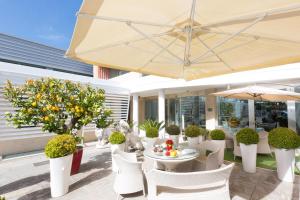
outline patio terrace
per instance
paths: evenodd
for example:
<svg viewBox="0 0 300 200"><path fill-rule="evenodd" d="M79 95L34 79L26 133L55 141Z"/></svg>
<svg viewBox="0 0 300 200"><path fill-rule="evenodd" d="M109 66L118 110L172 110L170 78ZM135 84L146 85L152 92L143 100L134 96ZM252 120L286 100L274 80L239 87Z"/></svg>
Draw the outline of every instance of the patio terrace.
<svg viewBox="0 0 300 200"><path fill-rule="evenodd" d="M49 162L43 153L16 158L8 158L1 161L0 170L0 194L5 196L7 200L41 200L50 199L49 172ZM111 170L111 154L109 148L101 149L95 149L95 143L88 143L84 151L83 161L81 168L80 173L71 177L71 183L69 193L62 197L55 199L60 200L75 200L79 199L92 200L96 199L107 200L116 199L116 195L113 190L114 173ZM236 200L240 199L251 200L265 199L272 200L298 200L300 195L300 177L296 176L294 184L279 181L275 171L258 168L256 174L250 174L243 171L241 166L237 164L231 174L230 181L230 191L232 199ZM140 193L127 196L122 196L135 200L143 200L147 199Z"/></svg>

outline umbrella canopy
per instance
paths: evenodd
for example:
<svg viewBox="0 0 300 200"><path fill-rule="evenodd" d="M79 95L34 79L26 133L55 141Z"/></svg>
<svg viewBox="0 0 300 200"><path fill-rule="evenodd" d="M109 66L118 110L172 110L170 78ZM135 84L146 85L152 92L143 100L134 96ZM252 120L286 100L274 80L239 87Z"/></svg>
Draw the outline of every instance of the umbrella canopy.
<svg viewBox="0 0 300 200"><path fill-rule="evenodd" d="M219 96L227 98L248 99L263 101L286 101L290 100L299 101L300 99L300 93L293 92L264 87L260 86L250 86L248 87L240 88L236 89L228 90L220 92L214 93L211 95Z"/></svg>
<svg viewBox="0 0 300 200"><path fill-rule="evenodd" d="M296 62L300 61L300 8L300 0L244 0L240 1L232 0L124 0L84 0L79 12L72 40L66 55L71 58L96 65L118 69L174 78L183 78L188 80L228 73L261 68Z"/></svg>

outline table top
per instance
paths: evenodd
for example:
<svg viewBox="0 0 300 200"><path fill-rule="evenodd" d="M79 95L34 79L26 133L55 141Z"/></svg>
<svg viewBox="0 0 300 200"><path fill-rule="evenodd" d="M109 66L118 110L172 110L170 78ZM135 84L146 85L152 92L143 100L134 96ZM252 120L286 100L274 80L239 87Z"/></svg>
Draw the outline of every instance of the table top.
<svg viewBox="0 0 300 200"><path fill-rule="evenodd" d="M196 151L192 153L183 155L178 155L177 157L173 157L162 155L158 155L153 152L152 149L150 150L151 149L144 151L144 156L157 161L166 162L183 162L195 159L195 158L199 157L200 154L199 151Z"/></svg>

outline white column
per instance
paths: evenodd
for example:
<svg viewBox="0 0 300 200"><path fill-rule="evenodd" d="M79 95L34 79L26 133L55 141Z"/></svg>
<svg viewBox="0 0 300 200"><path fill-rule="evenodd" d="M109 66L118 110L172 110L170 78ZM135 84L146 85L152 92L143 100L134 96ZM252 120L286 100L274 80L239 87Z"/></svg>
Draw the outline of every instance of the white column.
<svg viewBox="0 0 300 200"><path fill-rule="evenodd" d="M159 90L158 95L158 120L159 122L164 121L165 123L165 94L164 90ZM165 129L161 129L163 130L160 130L159 135L160 138L164 138L165 133Z"/></svg>
<svg viewBox="0 0 300 200"><path fill-rule="evenodd" d="M217 114L217 106L216 97L211 95L206 95L206 100L205 104L206 110L206 129L211 130L215 129L218 125ZM210 91L207 93L211 93L216 91Z"/></svg>
<svg viewBox="0 0 300 200"><path fill-rule="evenodd" d="M255 123L255 104L254 100L248 100L248 110L249 124L249 128L255 129L256 128Z"/></svg>
<svg viewBox="0 0 300 200"><path fill-rule="evenodd" d="M134 133L138 135L139 133L138 125L139 123L139 96L136 94L134 94L133 97L133 105L132 114L134 126L133 129Z"/></svg>
<svg viewBox="0 0 300 200"><path fill-rule="evenodd" d="M291 130L297 131L296 124L296 105L295 101L287 101L287 105L288 119L288 128L293 129ZM288 88L288 91L294 91L294 88L290 87L292 88Z"/></svg>

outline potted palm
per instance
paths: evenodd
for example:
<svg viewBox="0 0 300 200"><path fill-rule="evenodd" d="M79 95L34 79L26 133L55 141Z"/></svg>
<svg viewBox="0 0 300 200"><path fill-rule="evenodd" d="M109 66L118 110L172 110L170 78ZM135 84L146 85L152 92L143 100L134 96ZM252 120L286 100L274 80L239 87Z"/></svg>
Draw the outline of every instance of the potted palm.
<svg viewBox="0 0 300 200"><path fill-rule="evenodd" d="M259 141L259 136L257 132L250 128L243 128L237 133L236 137L237 141L240 145L242 157L242 163L244 171L251 173L255 173L256 172L256 168L257 148L257 144Z"/></svg>
<svg viewBox="0 0 300 200"><path fill-rule="evenodd" d="M46 156L50 159L50 175L51 197L57 197L62 196L68 192L69 187L69 183L73 154L76 149L76 142L74 138L70 135L62 134L64 135L58 135L51 139L47 144L45 148L45 152Z"/></svg>
<svg viewBox="0 0 300 200"><path fill-rule="evenodd" d="M185 136L186 136L189 143L189 146L194 147L198 145L199 143L199 137L201 133L201 131L199 127L195 125L189 125L185 130Z"/></svg>
<svg viewBox="0 0 300 200"><path fill-rule="evenodd" d="M294 181L294 177L295 155L295 149L300 147L300 137L292 130L287 128L281 127L280 128L276 128L270 131L268 138L269 145L275 148L275 155L276 159L277 169L278 178L283 181L289 182L293 182Z"/></svg>
<svg viewBox="0 0 300 200"><path fill-rule="evenodd" d="M111 117L112 111L107 109L103 109L105 110L101 111L102 117L95 120L96 128L95 134L98 140L96 147L96 148L100 148L106 143L107 143L106 129L112 124L113 124L113 120L109 118Z"/></svg>
<svg viewBox="0 0 300 200"><path fill-rule="evenodd" d="M173 140L174 144L175 148L176 146L177 148L179 141L180 128L176 125L171 125L167 127L166 126L166 131L169 135L171 140Z"/></svg>
<svg viewBox="0 0 300 200"><path fill-rule="evenodd" d="M218 163L219 165L223 164L224 158L225 141L225 133L224 131L219 129L215 129L210 132L210 137L212 141L215 145L219 147L220 151L218 158L219 163Z"/></svg>

